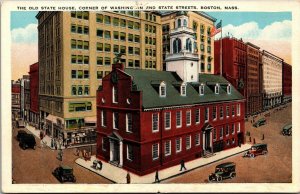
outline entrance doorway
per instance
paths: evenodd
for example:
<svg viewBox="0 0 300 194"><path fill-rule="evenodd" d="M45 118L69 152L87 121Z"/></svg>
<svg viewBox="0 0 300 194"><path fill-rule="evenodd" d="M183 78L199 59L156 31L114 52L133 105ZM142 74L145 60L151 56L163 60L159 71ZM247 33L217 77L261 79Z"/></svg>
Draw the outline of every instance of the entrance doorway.
<svg viewBox="0 0 300 194"><path fill-rule="evenodd" d="M213 152L213 146L212 137L212 133L213 127L207 123L203 126L202 131L203 145L202 145L203 147L203 151L206 152Z"/></svg>
<svg viewBox="0 0 300 194"><path fill-rule="evenodd" d="M117 132L113 132L112 134L108 136L110 144L110 163L117 166L121 167L123 164L123 139Z"/></svg>

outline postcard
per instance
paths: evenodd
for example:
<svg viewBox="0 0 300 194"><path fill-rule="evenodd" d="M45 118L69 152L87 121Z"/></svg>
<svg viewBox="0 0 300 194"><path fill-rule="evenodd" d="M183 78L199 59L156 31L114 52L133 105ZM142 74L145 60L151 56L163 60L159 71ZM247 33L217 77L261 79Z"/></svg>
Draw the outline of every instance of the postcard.
<svg viewBox="0 0 300 194"><path fill-rule="evenodd" d="M299 1L206 1L139 1L4 1L1 5L1 152L2 191L6 193L47 192L192 192L299 192L299 154L297 150L299 143L296 139L298 132L298 95L299 29L300 14L297 9Z"/></svg>

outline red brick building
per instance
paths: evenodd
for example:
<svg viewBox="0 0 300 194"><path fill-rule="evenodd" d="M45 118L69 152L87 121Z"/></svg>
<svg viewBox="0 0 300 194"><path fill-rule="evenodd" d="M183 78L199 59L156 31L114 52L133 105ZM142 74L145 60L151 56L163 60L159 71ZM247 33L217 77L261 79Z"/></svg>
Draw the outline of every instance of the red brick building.
<svg viewBox="0 0 300 194"><path fill-rule="evenodd" d="M33 124L38 125L39 121L39 84L38 86L39 80L39 66L38 62L31 65L30 66L29 76L30 84L30 104L29 121Z"/></svg>
<svg viewBox="0 0 300 194"><path fill-rule="evenodd" d="M214 74L219 74L222 70L222 75L244 96L246 97L247 89L246 90L247 80L247 73L246 69L247 61L247 45L240 39L226 37L222 39L222 67L220 67L220 46L221 40L217 40L214 42L215 48L214 53L215 65L214 70L215 68Z"/></svg>
<svg viewBox="0 0 300 194"><path fill-rule="evenodd" d="M12 80L11 88L12 86L11 90L12 94L12 114L13 118L19 118L20 116L20 103L21 105L20 96L21 88L20 83L19 81L13 82Z"/></svg>
<svg viewBox="0 0 300 194"><path fill-rule="evenodd" d="M283 102L291 101L292 97L292 66L285 62L283 62L282 78L283 92Z"/></svg>
<svg viewBox="0 0 300 194"><path fill-rule="evenodd" d="M139 175L150 173L156 170L179 164L181 160L186 161L201 157L204 155L238 146L244 142L244 98L227 80L220 76L205 74L199 75L199 82L186 82L174 72L132 69L124 69L122 64L113 65L113 71L103 78L102 85L97 92L97 158L116 165Z"/></svg>

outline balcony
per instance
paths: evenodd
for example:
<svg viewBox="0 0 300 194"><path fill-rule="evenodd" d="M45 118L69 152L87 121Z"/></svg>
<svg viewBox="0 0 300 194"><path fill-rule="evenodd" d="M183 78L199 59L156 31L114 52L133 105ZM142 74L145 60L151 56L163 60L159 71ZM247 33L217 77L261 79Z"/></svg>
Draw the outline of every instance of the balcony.
<svg viewBox="0 0 300 194"><path fill-rule="evenodd" d="M192 58L196 59L200 58L198 56L198 54L188 52L184 51L181 51L181 52L173 54L166 54L166 61L171 60L172 60L184 57L185 58Z"/></svg>
<svg viewBox="0 0 300 194"><path fill-rule="evenodd" d="M193 29L186 27L182 27L184 26L177 28L171 30L170 35L175 34L179 32L183 32L182 31L186 32L190 34L194 34L195 33Z"/></svg>

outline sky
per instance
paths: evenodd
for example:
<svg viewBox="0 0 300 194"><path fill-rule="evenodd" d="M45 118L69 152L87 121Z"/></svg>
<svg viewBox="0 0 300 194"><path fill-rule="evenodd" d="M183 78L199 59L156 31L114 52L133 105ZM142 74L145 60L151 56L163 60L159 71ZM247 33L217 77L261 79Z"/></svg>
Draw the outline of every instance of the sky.
<svg viewBox="0 0 300 194"><path fill-rule="evenodd" d="M251 42L262 48L262 50L266 50L282 58L287 62L291 64L291 48L292 26L292 16L291 12L206 12L210 15L217 19L216 25L222 18L222 36L231 36ZM12 79L16 80L26 73L27 75L30 67L28 66L38 61L38 49L37 45L38 41L37 22L35 17L38 12L30 11L16 11L11 13L11 22L12 56ZM215 39L220 39L221 33L215 35Z"/></svg>

